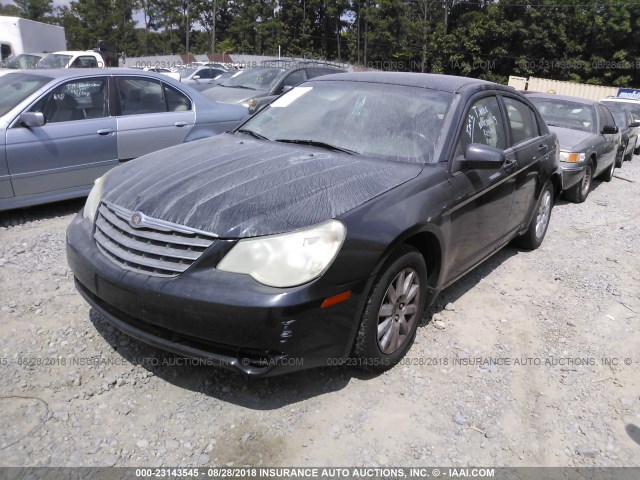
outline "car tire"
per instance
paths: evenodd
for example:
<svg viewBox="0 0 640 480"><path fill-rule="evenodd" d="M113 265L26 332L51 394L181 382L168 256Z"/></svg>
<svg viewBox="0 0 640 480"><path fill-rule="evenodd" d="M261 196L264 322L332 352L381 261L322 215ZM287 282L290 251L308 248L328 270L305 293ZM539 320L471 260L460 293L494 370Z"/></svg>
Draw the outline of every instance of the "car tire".
<svg viewBox="0 0 640 480"><path fill-rule="evenodd" d="M623 161L631 161L631 160L633 156L633 151L630 151L629 153L625 155Z"/></svg>
<svg viewBox="0 0 640 480"><path fill-rule="evenodd" d="M366 370L377 372L385 371L399 362L412 345L418 325L423 314L426 299L427 271L423 256L414 248L403 244L385 263L369 294L355 342L353 352L359 366ZM402 292L399 296L395 294L400 287Z"/></svg>
<svg viewBox="0 0 640 480"><path fill-rule="evenodd" d="M586 199L590 191L593 177L593 162L590 160L582 180L572 187L564 191L563 194L566 199L574 203L583 203Z"/></svg>
<svg viewBox="0 0 640 480"><path fill-rule="evenodd" d="M634 147L633 154L638 155L640 155L640 147L636 147L635 149Z"/></svg>
<svg viewBox="0 0 640 480"><path fill-rule="evenodd" d="M547 182L543 188L537 201L534 214L525 233L519 236L514 240L514 244L519 247L528 250L535 250L541 245L545 237L549 224L554 202L554 192L552 182Z"/></svg>
<svg viewBox="0 0 640 480"><path fill-rule="evenodd" d="M616 162L613 162L610 166L605 172L600 175L601 179L605 182L609 182L613 179L614 171L616 166Z"/></svg>
<svg viewBox="0 0 640 480"><path fill-rule="evenodd" d="M616 158L615 163L615 168L622 168L624 160L625 160L625 153L626 146L624 150L623 148L621 155L620 153L619 158Z"/></svg>

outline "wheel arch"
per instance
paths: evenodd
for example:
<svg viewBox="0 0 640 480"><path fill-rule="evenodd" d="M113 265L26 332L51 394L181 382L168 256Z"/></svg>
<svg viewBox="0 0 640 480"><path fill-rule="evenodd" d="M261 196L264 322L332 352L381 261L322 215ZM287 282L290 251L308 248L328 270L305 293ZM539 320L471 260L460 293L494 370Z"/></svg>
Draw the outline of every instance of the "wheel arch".
<svg viewBox="0 0 640 480"><path fill-rule="evenodd" d="M373 278L377 278L380 273L382 268L394 252L402 245L408 245L416 249L423 256L427 270L427 294L426 309L431 305L439 293L440 289L444 255L444 244L440 230L435 225L427 224L404 232L395 239L380 258L372 275Z"/></svg>

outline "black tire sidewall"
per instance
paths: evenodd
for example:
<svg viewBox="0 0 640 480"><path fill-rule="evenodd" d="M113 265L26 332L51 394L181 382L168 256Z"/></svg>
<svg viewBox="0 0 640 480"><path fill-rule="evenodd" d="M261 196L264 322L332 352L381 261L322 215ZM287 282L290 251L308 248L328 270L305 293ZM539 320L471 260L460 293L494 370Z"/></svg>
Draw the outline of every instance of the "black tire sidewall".
<svg viewBox="0 0 640 480"><path fill-rule="evenodd" d="M426 301L427 271L424 259L418 251L410 247L405 248L404 247L385 263L369 294L363 315L354 350L355 355L362 363L363 367L375 370L385 370L398 363L410 348L414 340L418 325L422 317ZM413 324L412 329L404 345L392 354L385 354L380 351L377 338L378 314L388 287L402 269L413 268L418 274L420 285L420 300L418 306L418 317Z"/></svg>

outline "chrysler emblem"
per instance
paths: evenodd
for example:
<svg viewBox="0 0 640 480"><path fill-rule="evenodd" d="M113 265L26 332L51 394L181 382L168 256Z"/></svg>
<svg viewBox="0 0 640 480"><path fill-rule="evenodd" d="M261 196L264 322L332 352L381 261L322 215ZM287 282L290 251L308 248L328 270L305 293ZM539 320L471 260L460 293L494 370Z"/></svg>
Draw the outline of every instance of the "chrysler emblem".
<svg viewBox="0 0 640 480"><path fill-rule="evenodd" d="M131 223L134 225L138 225L141 223L142 219L142 214L138 212L134 212L131 218Z"/></svg>

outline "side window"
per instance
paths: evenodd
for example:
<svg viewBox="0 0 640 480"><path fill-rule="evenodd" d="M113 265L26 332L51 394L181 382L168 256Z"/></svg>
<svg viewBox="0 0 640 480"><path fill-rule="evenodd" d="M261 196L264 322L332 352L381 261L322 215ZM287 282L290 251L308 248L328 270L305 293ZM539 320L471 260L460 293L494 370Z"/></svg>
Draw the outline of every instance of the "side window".
<svg viewBox="0 0 640 480"><path fill-rule="evenodd" d="M170 86L165 84L164 87L168 107L168 111L184 111L191 110L191 103L188 97L182 93Z"/></svg>
<svg viewBox="0 0 640 480"><path fill-rule="evenodd" d="M464 155L467 146L473 143L478 143L483 144L500 149L506 149L505 131L499 106L496 96L482 98L474 102L468 110L465 116L462 131L458 143L455 156L458 157Z"/></svg>
<svg viewBox="0 0 640 480"><path fill-rule="evenodd" d="M75 60L71 66L73 68L97 68L98 66L97 60L92 56L80 56Z"/></svg>
<svg viewBox="0 0 640 480"><path fill-rule="evenodd" d="M196 75L200 77L202 79L207 79L211 78L211 71L207 68L199 70Z"/></svg>
<svg viewBox="0 0 640 480"><path fill-rule="evenodd" d="M610 111L605 107L601 105L597 105L597 109L600 120L600 130L606 125L611 125L615 126L616 124Z"/></svg>
<svg viewBox="0 0 640 480"><path fill-rule="evenodd" d="M10 57L12 53L12 49L10 45L8 44L1 44L0 49L0 60L3 61Z"/></svg>
<svg viewBox="0 0 640 480"><path fill-rule="evenodd" d="M87 118L98 118L108 116L107 101L107 80L104 76L95 78L87 78L67 82L57 87L38 101L29 111L42 112L47 123L55 123L79 120Z"/></svg>
<svg viewBox="0 0 640 480"><path fill-rule="evenodd" d="M158 113L167 111L165 100L164 91L161 82L154 79L139 78L133 77L116 77L120 99L122 116L152 113Z"/></svg>
<svg viewBox="0 0 640 480"><path fill-rule="evenodd" d="M538 136L537 126L534 121L533 111L527 105L519 101L509 97L504 97L504 100L508 116L514 145L528 141Z"/></svg>
<svg viewBox="0 0 640 480"><path fill-rule="evenodd" d="M307 78L304 69L299 70L295 71L290 74L284 79L282 87L283 92L285 87L294 87L304 82Z"/></svg>

